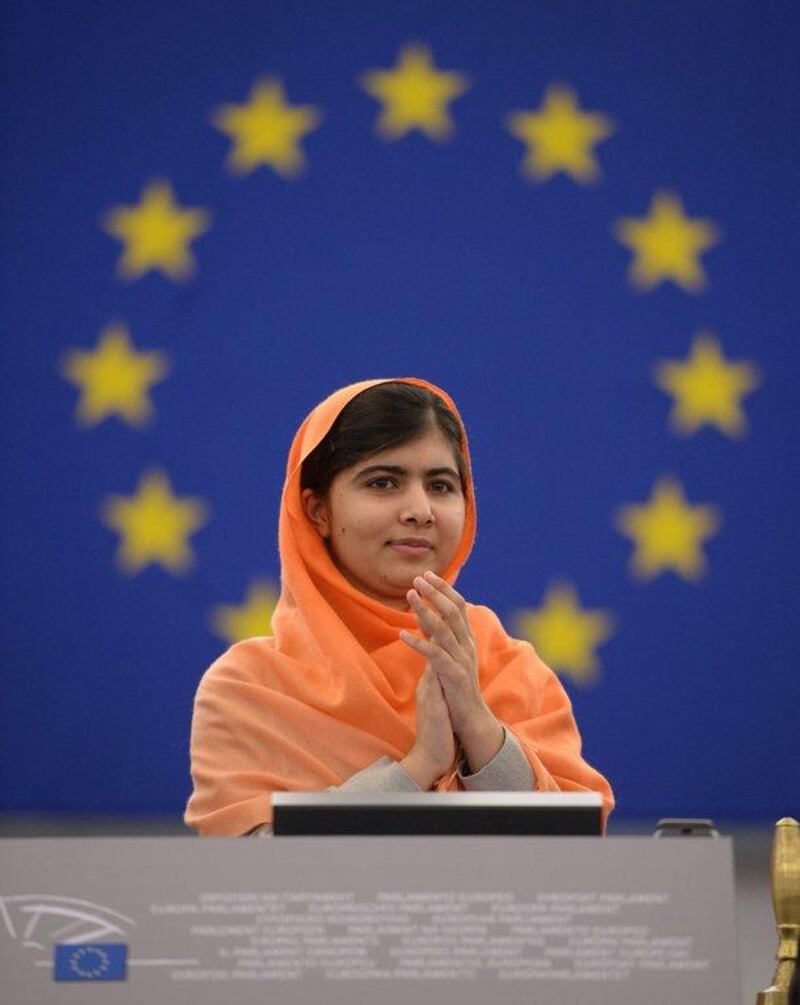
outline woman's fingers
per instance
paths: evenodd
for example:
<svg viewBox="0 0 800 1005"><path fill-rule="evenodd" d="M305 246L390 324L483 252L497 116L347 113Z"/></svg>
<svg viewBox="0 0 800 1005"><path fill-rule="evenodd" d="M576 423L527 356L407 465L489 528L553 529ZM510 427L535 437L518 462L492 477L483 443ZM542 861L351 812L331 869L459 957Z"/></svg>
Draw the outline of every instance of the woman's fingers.
<svg viewBox="0 0 800 1005"><path fill-rule="evenodd" d="M463 669L449 657L435 641L424 638L419 638L403 629L399 634L400 639L429 661L431 671L435 674L437 682L442 683L442 675L448 680L456 680ZM443 662L442 658L443 654L447 659Z"/></svg>
<svg viewBox="0 0 800 1005"><path fill-rule="evenodd" d="M410 605L416 616L421 629L426 636L438 644L450 656L454 659L459 659L459 642L451 628L438 614L427 607L418 593L414 590L409 590L407 596Z"/></svg>
<svg viewBox="0 0 800 1005"><path fill-rule="evenodd" d="M466 603L463 597L441 578L429 571L423 576L415 577L414 585L422 596L435 607L437 611L449 628L460 645L465 645L472 642L472 635L466 614Z"/></svg>
<svg viewBox="0 0 800 1005"><path fill-rule="evenodd" d="M430 703L436 703L436 699L444 700L440 682L436 673L429 663L418 683L417 690L418 696L426 705Z"/></svg>
<svg viewBox="0 0 800 1005"><path fill-rule="evenodd" d="M464 612L466 611L466 602L464 597L442 578L437 575L431 570L427 570L422 578L433 585L457 607Z"/></svg>
<svg viewBox="0 0 800 1005"><path fill-rule="evenodd" d="M422 655L429 659L433 659L441 653L440 647L425 638L418 638L407 631L403 630L399 633L399 638Z"/></svg>
<svg viewBox="0 0 800 1005"><path fill-rule="evenodd" d="M450 769L456 756L457 743L450 717L449 709L438 678L432 667L428 663L417 685L416 726L416 735L414 748L430 767L432 781Z"/></svg>
<svg viewBox="0 0 800 1005"><path fill-rule="evenodd" d="M399 637L414 650L429 661L431 671L435 674L436 680L443 690L462 687L467 678L461 676L466 673L464 667L450 658L448 653L443 653L442 648L432 640L417 637L404 630L399 633Z"/></svg>

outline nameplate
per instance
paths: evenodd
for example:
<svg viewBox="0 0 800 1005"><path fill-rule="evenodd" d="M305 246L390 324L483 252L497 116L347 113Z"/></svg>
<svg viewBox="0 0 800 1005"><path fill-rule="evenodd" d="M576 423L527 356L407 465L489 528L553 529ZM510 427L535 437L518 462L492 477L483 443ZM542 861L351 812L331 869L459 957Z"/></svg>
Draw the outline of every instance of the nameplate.
<svg viewBox="0 0 800 1005"><path fill-rule="evenodd" d="M739 999L736 963L731 839L675 838L430 837L386 837L6 839L0 842L0 955L5 1001L45 1004L89 999L66 989L77 982L96 983L91 1002L216 1005L220 1002L347 1005L448 1005L517 1005L526 1000L558 1005L639 1005L643 1002L703 1001L704 1005L727 1005Z"/></svg>

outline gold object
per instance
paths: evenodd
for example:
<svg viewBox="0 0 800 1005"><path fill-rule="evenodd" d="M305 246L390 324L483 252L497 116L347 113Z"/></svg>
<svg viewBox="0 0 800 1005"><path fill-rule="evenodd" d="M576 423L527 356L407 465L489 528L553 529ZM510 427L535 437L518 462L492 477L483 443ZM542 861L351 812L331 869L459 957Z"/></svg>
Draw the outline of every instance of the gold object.
<svg viewBox="0 0 800 1005"><path fill-rule="evenodd" d="M757 994L757 1005L788 1005L789 989L798 959L798 941L800 937L800 823L792 818L784 818L777 822L772 850L771 871L772 900L779 940L776 955L777 964L772 986Z"/></svg>

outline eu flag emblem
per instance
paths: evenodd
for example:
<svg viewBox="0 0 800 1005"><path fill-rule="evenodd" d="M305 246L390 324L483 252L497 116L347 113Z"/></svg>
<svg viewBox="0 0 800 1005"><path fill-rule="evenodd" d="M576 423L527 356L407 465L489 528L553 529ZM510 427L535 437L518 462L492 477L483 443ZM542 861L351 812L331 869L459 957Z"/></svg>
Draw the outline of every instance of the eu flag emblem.
<svg viewBox="0 0 800 1005"><path fill-rule="evenodd" d="M127 944L118 943L103 943L101 944L58 944L55 946L53 978L57 981L117 981L126 979Z"/></svg>

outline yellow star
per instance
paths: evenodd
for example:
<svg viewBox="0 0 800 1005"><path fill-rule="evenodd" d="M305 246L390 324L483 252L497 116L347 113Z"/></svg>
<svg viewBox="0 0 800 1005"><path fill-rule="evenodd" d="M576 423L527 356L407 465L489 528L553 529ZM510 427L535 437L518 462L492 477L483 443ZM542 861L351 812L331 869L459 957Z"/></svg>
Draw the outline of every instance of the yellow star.
<svg viewBox="0 0 800 1005"><path fill-rule="evenodd" d="M688 361L660 360L655 368L655 382L663 390L675 396L675 403L670 417L673 427L683 434L695 433L703 424L715 425L721 432L733 437L744 435L747 427L747 421L740 400L759 385L760 379L756 368L748 362L728 363L722 354L718 340L710 333L700 333L694 340Z"/></svg>
<svg viewBox="0 0 800 1005"><path fill-rule="evenodd" d="M278 598L277 592L270 584L264 581L257 580L250 583L244 604L238 606L219 605L213 610L211 621L214 633L227 641L230 645L250 637L267 635L271 634L271 620Z"/></svg>
<svg viewBox="0 0 800 1005"><path fill-rule="evenodd" d="M117 267L118 274L127 279L136 279L156 268L169 278L176 280L186 279L194 271L195 263L188 246L191 241L209 229L210 213L199 208L183 209L175 203L171 186L168 182L155 181L146 186L138 206L116 206L104 215L102 225L106 232L122 241L126 245Z"/></svg>
<svg viewBox="0 0 800 1005"><path fill-rule="evenodd" d="M132 348L127 327L123 324L112 324L102 330L97 348L92 353L74 349L67 353L61 365L61 374L82 390L76 413L78 423L93 426L111 415L117 415L131 426L141 427L152 419L153 409L147 393L151 385L163 379L168 369L165 353L156 351L138 353Z"/></svg>
<svg viewBox="0 0 800 1005"><path fill-rule="evenodd" d="M399 139L415 127L434 140L446 140L454 133L454 127L446 105L466 91L470 86L468 77L462 73L437 71L433 63L429 46L418 45L406 45L401 51L395 68L391 70L369 70L361 76L360 83L365 91L383 103L383 109L376 123L377 131L387 140Z"/></svg>
<svg viewBox="0 0 800 1005"><path fill-rule="evenodd" d="M651 203L649 216L644 218L621 218L613 229L618 240L633 251L635 256L629 271L629 279L638 288L650 289L664 280L671 280L688 292L697 292L705 286L706 278L698 258L701 253L719 242L719 234L711 220L685 217L680 197L664 192L655 194Z"/></svg>
<svg viewBox="0 0 800 1005"><path fill-rule="evenodd" d="M542 606L534 611L523 611L515 619L517 631L532 643L540 656L552 669L570 676L580 682L588 681L596 675L599 665L594 649L608 639L613 631L613 619L607 611L581 609L575 589L570 583L556 583L549 586Z"/></svg>
<svg viewBox="0 0 800 1005"><path fill-rule="evenodd" d="M697 580L706 572L706 562L701 547L704 540L717 532L722 521L716 508L709 505L688 506L679 481L669 475L658 480L648 505L625 505L618 510L616 524L621 533L633 539L635 543L635 550L631 560L631 573L640 578L649 579L661 572L670 569L687 580Z"/></svg>
<svg viewBox="0 0 800 1005"><path fill-rule="evenodd" d="M132 497L110 496L105 499L101 511L101 517L105 525L123 535L116 557L117 563L125 574L134 575L151 563L158 563L169 572L182 573L194 563L194 556L185 539L207 522L207 509L199 499L191 498L180 499L173 496L167 476L157 469L144 474L140 479L137 495Z"/></svg>
<svg viewBox="0 0 800 1005"><path fill-rule="evenodd" d="M241 105L229 104L219 107L212 115L212 124L232 138L234 145L227 159L228 168L237 174L248 174L260 165L268 165L284 178L296 176L304 169L306 162L298 143L304 135L317 128L323 115L315 106L290 106L286 104L282 83L278 80L269 79L253 84L249 102Z"/></svg>
<svg viewBox="0 0 800 1005"><path fill-rule="evenodd" d="M612 120L603 114L582 113L578 105L575 93L569 86L553 85L547 89L543 103L538 111L518 111L507 116L506 122L509 132L529 147L521 166L523 173L536 182L545 181L560 171L571 176L576 182L585 183L596 181L601 173L593 154L593 146L610 135L614 130Z"/></svg>

